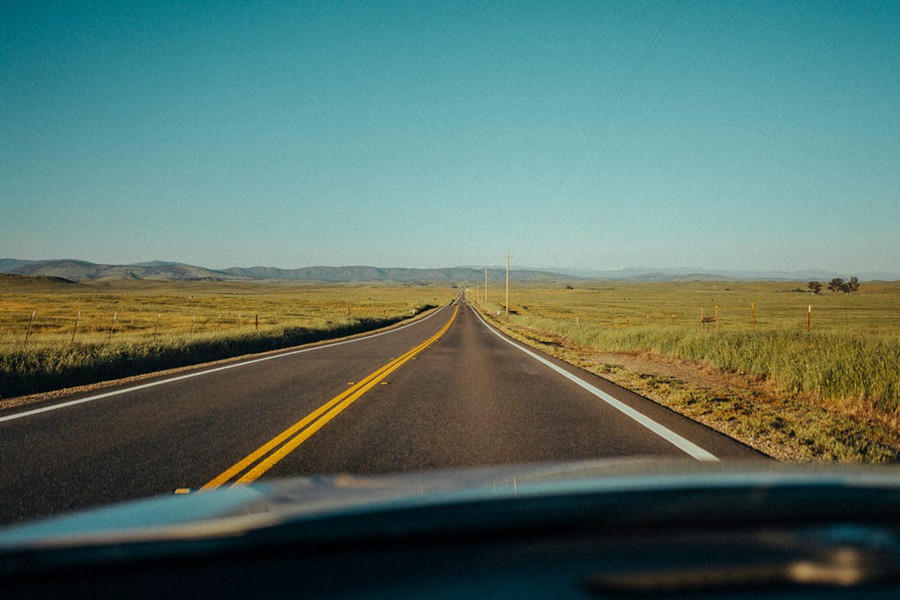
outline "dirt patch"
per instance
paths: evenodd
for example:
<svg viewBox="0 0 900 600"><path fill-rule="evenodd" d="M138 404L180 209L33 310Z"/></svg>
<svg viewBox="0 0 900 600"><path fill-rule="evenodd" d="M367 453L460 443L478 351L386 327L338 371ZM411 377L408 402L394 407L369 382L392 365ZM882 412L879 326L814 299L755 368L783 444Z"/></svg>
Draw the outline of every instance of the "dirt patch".
<svg viewBox="0 0 900 600"><path fill-rule="evenodd" d="M604 364L617 364L628 371L672 378L705 386L716 386L751 383L748 378L737 377L732 374L725 373L711 366L688 362L653 353L626 353L592 352L587 357L591 363Z"/></svg>

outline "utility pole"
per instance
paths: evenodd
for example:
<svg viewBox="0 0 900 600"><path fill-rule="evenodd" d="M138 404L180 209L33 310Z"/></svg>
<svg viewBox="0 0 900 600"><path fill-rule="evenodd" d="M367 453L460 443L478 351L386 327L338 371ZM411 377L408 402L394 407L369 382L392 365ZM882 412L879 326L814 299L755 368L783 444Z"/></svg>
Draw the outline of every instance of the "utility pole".
<svg viewBox="0 0 900 600"><path fill-rule="evenodd" d="M487 300L487 289L488 281L487 268L484 268L484 298L483 300L486 306Z"/></svg>
<svg viewBox="0 0 900 600"><path fill-rule="evenodd" d="M509 316L509 260L510 258L509 251L507 251L505 256L506 258L506 315Z"/></svg>

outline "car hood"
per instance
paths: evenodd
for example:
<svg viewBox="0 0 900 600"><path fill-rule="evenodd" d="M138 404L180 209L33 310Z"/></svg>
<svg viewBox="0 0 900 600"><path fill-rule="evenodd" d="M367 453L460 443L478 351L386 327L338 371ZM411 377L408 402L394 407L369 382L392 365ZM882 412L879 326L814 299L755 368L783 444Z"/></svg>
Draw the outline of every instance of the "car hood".
<svg viewBox="0 0 900 600"><path fill-rule="evenodd" d="M301 529L308 538L364 535L373 522L377 524L369 533L384 535L387 530L430 532L462 527L497 526L498 520L509 526L526 526L534 520L598 519L617 525L659 519L664 511L666 519L695 519L727 518L730 513L775 512L782 518L801 517L812 507L822 510L825 496L831 500L830 510L838 512L860 506L860 499L887 493L900 498L900 467L821 465L788 465L771 462L710 464L693 461L662 461L653 458L502 466L389 475L329 475L267 481L215 490L169 495L56 517L0 530L0 554L14 551L144 542L238 538L290 528L293 533ZM387 516L410 515L408 519L383 518ZM715 516L707 511L714 506Z"/></svg>

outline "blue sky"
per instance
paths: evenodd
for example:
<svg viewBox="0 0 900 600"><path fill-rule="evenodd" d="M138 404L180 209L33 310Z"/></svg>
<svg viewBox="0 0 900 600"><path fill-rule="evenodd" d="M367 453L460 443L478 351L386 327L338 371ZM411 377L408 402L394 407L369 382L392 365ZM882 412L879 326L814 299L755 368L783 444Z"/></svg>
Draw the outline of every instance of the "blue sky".
<svg viewBox="0 0 900 600"><path fill-rule="evenodd" d="M900 2L844 2L659 0L651 2L2 2L0 11L0 258L78 258L107 264L167 259L212 267L342 265L428 267L499 264L507 248L519 265L574 268L679 267L754 270L830 268L840 273L900 270Z"/></svg>

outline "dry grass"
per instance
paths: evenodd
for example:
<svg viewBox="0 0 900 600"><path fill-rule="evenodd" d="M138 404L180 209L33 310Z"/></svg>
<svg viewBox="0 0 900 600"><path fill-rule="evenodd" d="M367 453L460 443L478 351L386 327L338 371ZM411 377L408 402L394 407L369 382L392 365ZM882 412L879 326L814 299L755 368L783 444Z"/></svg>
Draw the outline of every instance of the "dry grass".
<svg viewBox="0 0 900 600"><path fill-rule="evenodd" d="M28 345L54 345L73 341L87 343L100 343L115 340L132 342L167 336L186 337L211 333L260 331L280 327L320 328L361 319L395 318L408 315L423 305L443 303L454 294L449 288L424 286L330 285L245 283L121 281L69 284L43 280L0 280L0 350L23 346L28 334ZM33 311L35 318L29 335L27 327Z"/></svg>
<svg viewBox="0 0 900 600"><path fill-rule="evenodd" d="M515 287L510 316L499 323L532 343L607 376L781 458L839 460L896 461L900 445L900 283L867 283L858 294L813 296L804 290L806 284L697 282L681 284L611 284L571 290ZM731 377L729 384L695 373L691 376L672 375L672 369L630 369L624 365L637 356L658 364L675 363ZM700 326L700 308L707 317L715 314L718 305L719 322ZM496 316L499 303L486 302L485 309ZM812 304L812 331L807 332L807 310ZM751 306L756 308L756 321L752 323Z"/></svg>
<svg viewBox="0 0 900 600"><path fill-rule="evenodd" d="M36 279L6 279L0 282L0 398L82 384L344 336L381 327L408 318L429 307L444 304L455 296L455 290L438 286L334 285L196 282L184 283L136 281L75 284Z"/></svg>

